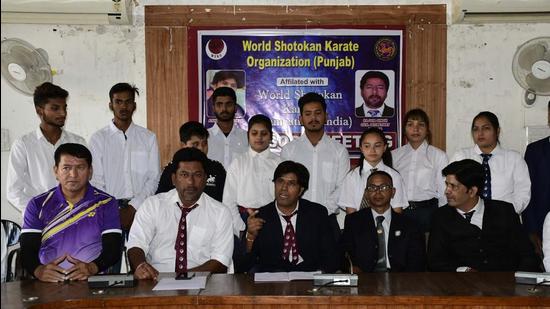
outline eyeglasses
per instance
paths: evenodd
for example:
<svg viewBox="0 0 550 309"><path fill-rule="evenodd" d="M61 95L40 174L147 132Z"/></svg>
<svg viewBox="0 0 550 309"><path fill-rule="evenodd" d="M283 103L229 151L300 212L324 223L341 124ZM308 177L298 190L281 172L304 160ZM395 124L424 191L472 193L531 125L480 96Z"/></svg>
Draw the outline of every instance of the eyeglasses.
<svg viewBox="0 0 550 309"><path fill-rule="evenodd" d="M378 186L374 185L369 185L366 187L366 191L373 193L378 191L383 192L389 191L390 190L394 188L390 185L385 184L383 185Z"/></svg>

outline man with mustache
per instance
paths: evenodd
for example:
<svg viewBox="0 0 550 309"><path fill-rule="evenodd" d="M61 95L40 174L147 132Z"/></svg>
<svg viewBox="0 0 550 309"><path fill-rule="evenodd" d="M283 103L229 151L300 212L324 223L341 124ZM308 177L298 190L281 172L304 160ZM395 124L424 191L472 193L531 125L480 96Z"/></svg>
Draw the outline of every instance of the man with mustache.
<svg viewBox="0 0 550 309"><path fill-rule="evenodd" d="M128 254L135 279L156 279L160 272L175 272L181 274L189 271L226 272L231 264L231 258L234 244L233 239L232 217L226 206L203 193L207 179L206 168L208 159L204 153L197 148L187 147L176 152L172 160L172 172L171 176L175 189L149 197L137 211L135 220L130 232L128 244Z"/></svg>
<svg viewBox="0 0 550 309"><path fill-rule="evenodd" d="M39 128L15 140L11 148L7 169L6 184L6 196L8 201L23 214L27 205L32 198L56 186L57 182L55 177L51 170L54 165L54 152L61 144L70 143L86 144L85 140L79 136L63 129L67 115L67 102L68 92L60 87L49 82L45 82L36 88L33 97L36 112L40 119Z"/></svg>
<svg viewBox="0 0 550 309"><path fill-rule="evenodd" d="M234 120L237 106L237 100L235 91L229 87L219 87L213 92L212 97L214 104L214 111L216 118L216 123L209 129L208 148L209 149L208 158L221 162L227 171L233 159L239 154L246 152L248 148L247 132L237 126Z"/></svg>
<svg viewBox="0 0 550 309"><path fill-rule="evenodd" d="M136 211L147 197L155 193L160 175L159 151L156 136L152 131L133 123L132 116L136 109L135 95L140 93L137 88L127 83L118 83L112 87L109 93L109 108L114 114L113 120L105 127L94 133L90 139L90 147L94 160L93 166L94 170L92 184L98 188L114 196L117 200L119 205L121 225L124 232L128 233Z"/></svg>
<svg viewBox="0 0 550 309"><path fill-rule="evenodd" d="M362 76L360 83L361 95L365 103L355 109L355 113L357 117L367 117L371 118L382 117L392 117L395 109L385 104L385 101L389 87L389 78L383 73L379 71L369 71Z"/></svg>
<svg viewBox="0 0 550 309"><path fill-rule="evenodd" d="M327 118L327 105L323 96L317 93L310 92L301 97L298 102L300 113L300 122L304 128L304 134L284 146L281 152L282 159L295 161L306 166L311 176L309 183L309 190L305 192L304 198L327 207L331 226L337 240L340 234L340 228L336 217L340 210L337 204L341 184L346 174L350 168L349 155L346 148L341 144L325 134L324 128Z"/></svg>

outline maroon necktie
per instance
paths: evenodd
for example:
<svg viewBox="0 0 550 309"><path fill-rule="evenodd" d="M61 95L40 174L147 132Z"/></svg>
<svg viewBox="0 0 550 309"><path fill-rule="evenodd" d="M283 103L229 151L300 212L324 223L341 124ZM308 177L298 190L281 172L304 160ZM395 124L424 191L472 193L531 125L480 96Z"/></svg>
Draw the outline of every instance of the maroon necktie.
<svg viewBox="0 0 550 309"><path fill-rule="evenodd" d="M187 272L187 242L186 240L187 236L186 217L192 210L198 206L198 203L190 207L184 207L177 203L182 212L180 220L178 229L178 233L175 245L176 254L175 271L177 273Z"/></svg>
<svg viewBox="0 0 550 309"><path fill-rule="evenodd" d="M284 243L282 256L283 260L287 260L295 265L298 263L298 251L295 233L291 220L291 219L296 213L286 216L281 216L286 220L287 224L284 235ZM292 260L290 260L290 254L292 251Z"/></svg>

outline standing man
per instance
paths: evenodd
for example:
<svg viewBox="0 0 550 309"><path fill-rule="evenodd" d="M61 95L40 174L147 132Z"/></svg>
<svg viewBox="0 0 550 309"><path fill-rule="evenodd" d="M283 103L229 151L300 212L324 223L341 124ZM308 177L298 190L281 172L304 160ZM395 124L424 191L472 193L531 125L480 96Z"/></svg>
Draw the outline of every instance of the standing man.
<svg viewBox="0 0 550 309"><path fill-rule="evenodd" d="M6 183L6 192L7 200L23 214L25 209L31 198L48 190L57 185L56 179L51 171L54 161L54 152L62 143L77 143L85 145L85 140L79 136L63 129L67 115L67 102L68 92L60 87L51 83L46 82L36 88L33 97L36 112L40 119L39 128L15 140L11 148L7 170Z"/></svg>
<svg viewBox="0 0 550 309"><path fill-rule="evenodd" d="M54 282L62 282L66 280L84 280L116 263L120 257L122 240L117 202L113 197L93 187L89 182L92 175L92 157L90 151L81 144L67 143L59 146L55 152L55 165L53 169L55 176L59 180L59 185L35 197L30 201L25 213L21 237L21 254L24 266L28 272L41 281Z"/></svg>
<svg viewBox="0 0 550 309"><path fill-rule="evenodd" d="M275 200L257 210L248 210L250 215L247 221L246 246L246 253L243 264L247 271L269 272L284 271L312 271L321 270L325 272L335 272L338 268L340 260L336 249L336 242L332 235L326 208L321 205L301 198L308 187L309 179L309 173L303 165L292 161L286 161L279 164L274 173L273 180L275 189Z"/></svg>
<svg viewBox="0 0 550 309"><path fill-rule="evenodd" d="M327 118L327 106L325 100L320 94L310 92L299 99L298 103L300 110L300 122L304 128L304 133L298 138L284 146L281 152L282 160L293 160L306 166L310 174L309 189L304 195L305 199L321 204L327 208L332 228L335 234L335 238L339 238L340 230L336 217L339 211L337 204L340 186L346 174L350 168L349 155L345 147L325 134L324 128Z"/></svg>
<svg viewBox="0 0 550 309"><path fill-rule="evenodd" d="M428 246L428 266L431 271L527 271L538 272L540 263L514 209L513 205L507 202L480 198L484 185L484 170L481 164L471 159L466 159L459 161L455 161L444 168L442 172L446 179L446 195L448 204L439 208L434 212Z"/></svg>
<svg viewBox="0 0 550 309"><path fill-rule="evenodd" d="M128 244L128 253L134 277L138 279L153 279L157 277L159 272L169 272L184 273L188 271L226 272L230 265L233 251L233 226L231 214L226 206L203 193L206 182L206 175L205 170L207 159L206 154L195 148L185 148L177 151L172 160L172 180L176 189L149 197L138 211L130 232Z"/></svg>
<svg viewBox="0 0 550 309"><path fill-rule="evenodd" d="M191 147L199 149L201 151L206 155L208 154L208 140L209 134L205 127L201 123L194 121L190 121L185 123L180 127L179 132L182 149ZM222 202L224 188L226 176L226 172L221 163L214 160L208 159L206 168L207 180L204 192L211 197L220 202ZM164 169L161 176L157 190L155 194L167 192L174 188L174 184L172 182L172 162L170 162Z"/></svg>
<svg viewBox="0 0 550 309"><path fill-rule="evenodd" d="M210 150L209 157L213 160L221 162L226 170L236 156L247 151L248 147L247 132L237 126L235 122L236 104L237 100L235 91L231 88L227 87L219 87L213 92L212 97L214 104L214 111L216 118L216 123L208 130L210 135L208 142L208 146Z"/></svg>
<svg viewBox="0 0 550 309"><path fill-rule="evenodd" d="M363 198L370 208L364 208L359 211L346 216L345 226L342 238L343 250L349 254L354 266L354 272L415 272L424 271L426 266L426 258L424 234L409 218L400 213L393 212L390 202L395 193L391 176L386 172L378 170L369 175Z"/></svg>
<svg viewBox="0 0 550 309"><path fill-rule="evenodd" d="M395 109L385 104L385 101L389 87L389 79L386 74L379 71L369 71L362 76L360 83L361 95L365 103L355 109L355 113L357 117L367 117L371 118L380 117L392 117Z"/></svg>
<svg viewBox="0 0 550 309"><path fill-rule="evenodd" d="M118 83L112 87L109 93L110 100L109 108L114 114L113 120L105 127L94 133L90 139L90 146L94 159L94 174L91 182L99 188L115 196L119 204L121 223L123 230L127 232L131 226L135 212L147 197L153 195L157 187L160 171L159 153L157 141L155 134L146 128L137 125L132 122L132 116L136 109L135 95L139 93L137 88L127 83Z"/></svg>

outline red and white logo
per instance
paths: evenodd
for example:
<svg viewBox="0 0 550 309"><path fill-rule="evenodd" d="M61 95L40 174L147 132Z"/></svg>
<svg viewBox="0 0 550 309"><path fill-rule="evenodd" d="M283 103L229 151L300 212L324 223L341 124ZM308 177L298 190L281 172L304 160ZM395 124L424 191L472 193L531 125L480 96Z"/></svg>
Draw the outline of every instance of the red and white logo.
<svg viewBox="0 0 550 309"><path fill-rule="evenodd" d="M218 60L223 58L226 54L227 50L227 46L224 40L215 38L217 39L212 39L207 42L206 47L206 53L209 58L213 60Z"/></svg>

